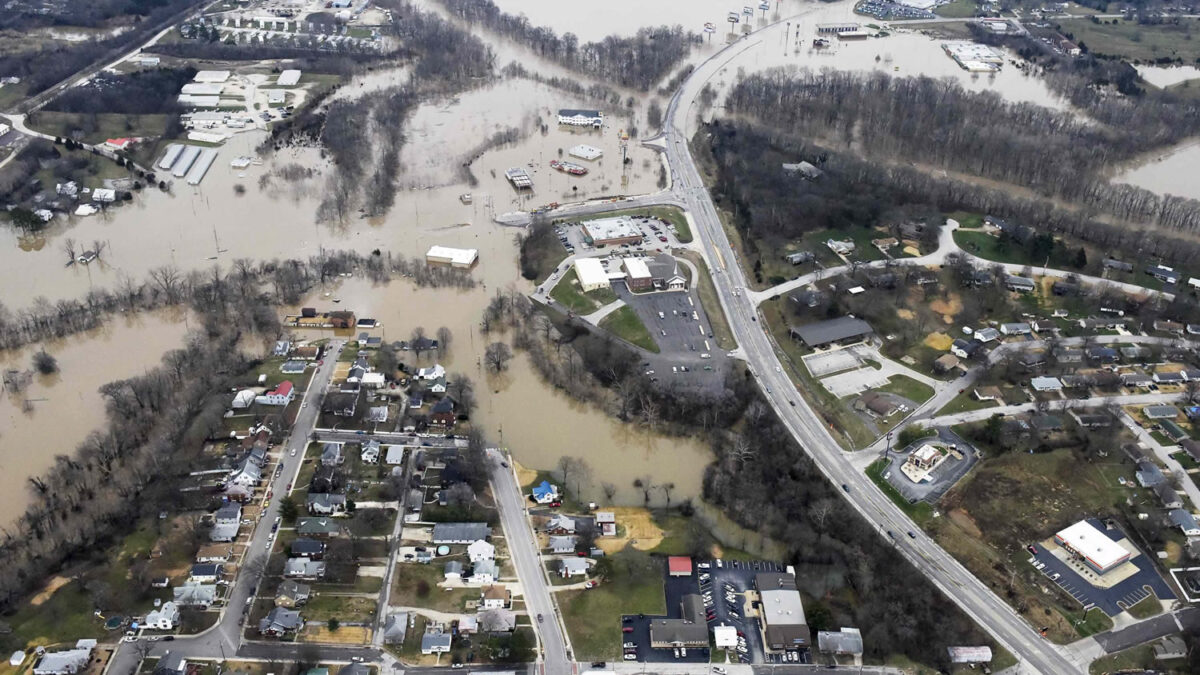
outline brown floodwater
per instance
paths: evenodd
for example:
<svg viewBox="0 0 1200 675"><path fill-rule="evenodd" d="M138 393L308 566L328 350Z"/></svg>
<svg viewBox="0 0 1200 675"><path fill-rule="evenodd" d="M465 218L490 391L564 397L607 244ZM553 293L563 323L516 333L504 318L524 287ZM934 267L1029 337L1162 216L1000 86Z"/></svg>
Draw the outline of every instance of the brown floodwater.
<svg viewBox="0 0 1200 675"><path fill-rule="evenodd" d="M1158 194L1200 199L1200 180L1196 180L1200 172L1200 139L1191 139L1173 148L1142 161L1112 180L1119 182L1126 183L1149 190Z"/></svg>
<svg viewBox="0 0 1200 675"><path fill-rule="evenodd" d="M88 433L105 424L104 402L98 388L109 382L131 377L157 365L165 352L182 346L187 327L183 312L168 311L151 314L115 317L97 330L70 338L46 343L43 348L58 360L59 372L48 376L34 374L28 386L21 393L6 392L0 398L0 418L4 421L0 434L0 527L15 519L28 502L27 477L40 474L53 465L57 454L71 455ZM31 370L31 356L43 346L39 345L0 354L0 370Z"/></svg>

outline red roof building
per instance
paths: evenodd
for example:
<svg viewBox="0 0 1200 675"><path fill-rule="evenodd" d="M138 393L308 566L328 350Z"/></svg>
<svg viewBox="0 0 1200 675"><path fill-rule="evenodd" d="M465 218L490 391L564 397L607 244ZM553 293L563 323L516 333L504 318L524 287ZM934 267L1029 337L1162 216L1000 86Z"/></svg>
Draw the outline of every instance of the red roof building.
<svg viewBox="0 0 1200 675"><path fill-rule="evenodd" d="M276 396L287 397L291 395L293 388L292 382L284 380L272 391L268 392L268 395L274 395Z"/></svg>
<svg viewBox="0 0 1200 675"><path fill-rule="evenodd" d="M131 145L136 142L135 138L110 138L105 141L105 145L116 150L122 150L127 148Z"/></svg>
<svg viewBox="0 0 1200 675"><path fill-rule="evenodd" d="M690 557L682 556L670 556L668 559L668 571L670 576L691 576L692 572L692 561Z"/></svg>

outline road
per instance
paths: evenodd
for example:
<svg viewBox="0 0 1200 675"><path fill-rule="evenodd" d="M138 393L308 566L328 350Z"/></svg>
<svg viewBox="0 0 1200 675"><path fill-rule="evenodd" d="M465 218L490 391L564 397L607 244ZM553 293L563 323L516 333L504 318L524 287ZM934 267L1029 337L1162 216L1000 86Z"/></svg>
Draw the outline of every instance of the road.
<svg viewBox="0 0 1200 675"><path fill-rule="evenodd" d="M955 603L1033 671L1049 675L1084 671L1087 665L1069 661L1057 648L1040 638L1034 628L932 540L870 482L866 476L853 468L817 414L808 407L784 372L770 340L758 322L755 302L744 291L748 286L699 171L687 147L686 127L701 89L735 55L764 41L763 34L773 30L768 26L753 37L740 40L699 65L670 100L664 137L675 193L695 219L697 239L702 243L717 293L737 340L766 397L784 424L825 475L836 484L846 485L847 491L842 493L859 513L883 532L890 530L898 535L893 540L900 553ZM917 535L914 539L902 535L910 530Z"/></svg>
<svg viewBox="0 0 1200 675"><path fill-rule="evenodd" d="M254 595L261 576L246 570L236 576L216 625L204 632L190 637L179 636L172 642L152 641L148 656L159 657L169 651L182 651L190 657L225 660L236 655L245 658L295 658L296 645L284 643L242 643L240 621L248 599ZM275 478L269 479L267 489L275 494L263 512L250 538L243 564L268 551L274 540L272 528L279 513L279 502L288 484L294 482L302 463L310 432L314 428L320 408L321 395L330 382L336 365L336 353L345 344L343 340L331 345L331 354L315 371L302 400L302 405L285 444L278 447L279 460L284 470ZM109 671L112 675L127 675L137 670L141 656L131 643L119 643ZM376 658L378 651L350 648L322 648L323 659L349 661L352 656Z"/></svg>
<svg viewBox="0 0 1200 675"><path fill-rule="evenodd" d="M557 608L551 597L548 581L525 509L526 500L511 469L507 465L507 458L499 451L493 449L488 452L492 490L497 502L510 556L521 582L526 607L538 635L541 652L539 658L547 675L567 675L573 672L564 630L560 623Z"/></svg>
<svg viewBox="0 0 1200 675"><path fill-rule="evenodd" d="M393 432L369 432L361 433L357 431L324 429L313 429L312 434L317 441L331 441L347 443L360 443L371 440L378 440L381 444L444 448L464 448L467 444L467 439L458 437L450 438L438 435L423 435L411 433Z"/></svg>

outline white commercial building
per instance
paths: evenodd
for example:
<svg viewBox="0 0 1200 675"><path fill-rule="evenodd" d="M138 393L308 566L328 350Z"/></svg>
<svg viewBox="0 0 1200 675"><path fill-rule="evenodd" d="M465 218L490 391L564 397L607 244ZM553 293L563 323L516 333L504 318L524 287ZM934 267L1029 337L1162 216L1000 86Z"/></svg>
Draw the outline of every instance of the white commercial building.
<svg viewBox="0 0 1200 675"><path fill-rule="evenodd" d="M302 70L292 69L282 70L278 77L276 84L280 86L290 87L298 84L302 74Z"/></svg>
<svg viewBox="0 0 1200 675"><path fill-rule="evenodd" d="M596 245L618 245L628 243L637 243L641 241L644 235L640 227L630 218L626 216L619 216L586 221L583 225L584 234Z"/></svg>
<svg viewBox="0 0 1200 675"><path fill-rule="evenodd" d="M181 94L209 96L220 95L224 88L224 84L212 82L193 82L182 85Z"/></svg>
<svg viewBox="0 0 1200 675"><path fill-rule="evenodd" d="M462 249L439 246L435 245L430 247L426 255L426 263L446 265L457 268L469 268L475 265L478 259L478 251L474 249Z"/></svg>
<svg viewBox="0 0 1200 675"><path fill-rule="evenodd" d="M193 79L194 82L203 83L222 83L229 79L231 73L227 70L202 70L197 72Z"/></svg>
<svg viewBox="0 0 1200 675"><path fill-rule="evenodd" d="M561 109L558 113L558 122L560 125L600 127L603 123L603 113L597 110Z"/></svg>
<svg viewBox="0 0 1200 675"><path fill-rule="evenodd" d="M580 144L569 149L568 154L574 157L590 161L600 158L604 152L600 149L586 144Z"/></svg>
<svg viewBox="0 0 1200 675"><path fill-rule="evenodd" d="M185 94L179 94L178 101L181 105L193 107L198 107L215 108L220 106L220 96L208 96Z"/></svg>
<svg viewBox="0 0 1200 675"><path fill-rule="evenodd" d="M1055 541L1069 551L1083 559L1087 564L1098 572L1103 573L1128 560L1131 552L1086 520L1083 520L1055 534Z"/></svg>
<svg viewBox="0 0 1200 675"><path fill-rule="evenodd" d="M270 90L266 90L269 105L281 105L285 103L286 97L286 92L278 89L274 89Z"/></svg>
<svg viewBox="0 0 1200 675"><path fill-rule="evenodd" d="M593 258L581 258L574 261L574 267L578 280L583 291L587 292L609 287L609 278L600 260Z"/></svg>

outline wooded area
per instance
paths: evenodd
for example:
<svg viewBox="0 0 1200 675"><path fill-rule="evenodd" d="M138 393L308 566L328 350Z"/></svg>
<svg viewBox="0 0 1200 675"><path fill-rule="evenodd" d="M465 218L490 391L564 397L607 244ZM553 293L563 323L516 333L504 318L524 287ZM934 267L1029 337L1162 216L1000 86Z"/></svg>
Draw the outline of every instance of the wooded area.
<svg viewBox="0 0 1200 675"><path fill-rule="evenodd" d="M107 72L99 75L86 85L71 88L47 103L44 110L76 113L114 113L135 115L179 112L177 97L182 87L195 76L196 69L191 67L169 69L161 68L116 75Z"/></svg>

